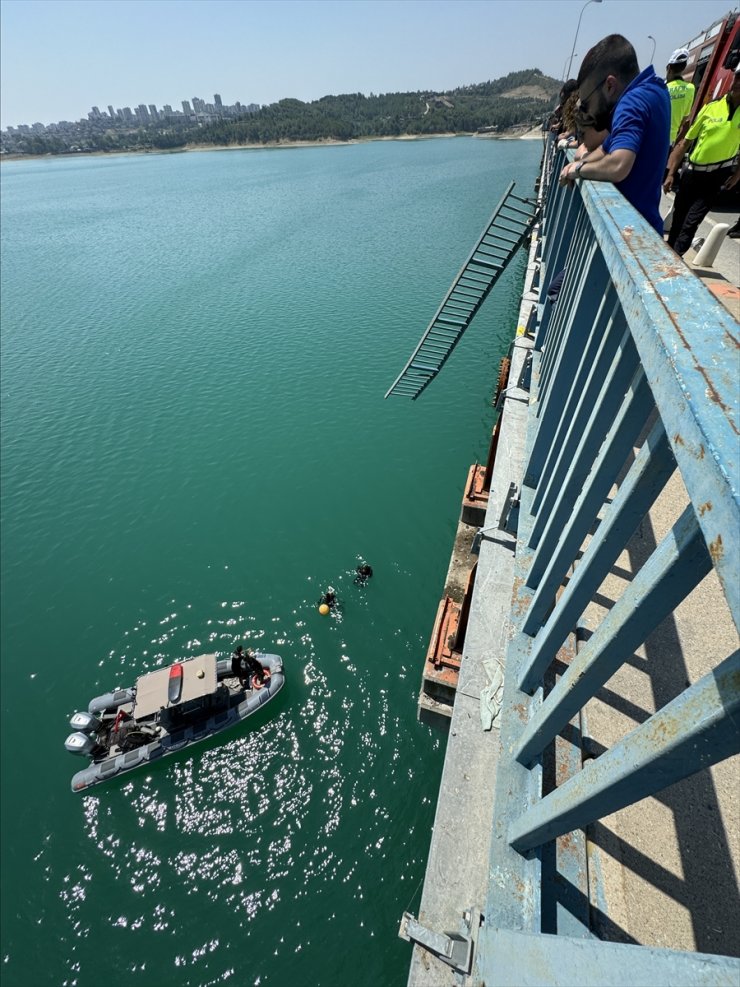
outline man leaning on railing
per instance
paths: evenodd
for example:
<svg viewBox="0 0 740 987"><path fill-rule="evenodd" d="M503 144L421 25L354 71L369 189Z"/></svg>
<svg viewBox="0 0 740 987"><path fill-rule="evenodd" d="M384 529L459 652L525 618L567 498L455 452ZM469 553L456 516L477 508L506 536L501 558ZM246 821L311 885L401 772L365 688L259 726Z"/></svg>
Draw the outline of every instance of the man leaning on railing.
<svg viewBox="0 0 740 987"><path fill-rule="evenodd" d="M614 34L605 38L590 49L583 61L578 78L580 102L576 115L578 129L608 130L609 134L601 147L562 168L560 185L572 185L576 179L613 182L626 198L662 236L664 223L659 212L661 190L669 144L670 122L670 101L665 82L657 76L652 66L640 72L634 47L623 36Z"/></svg>

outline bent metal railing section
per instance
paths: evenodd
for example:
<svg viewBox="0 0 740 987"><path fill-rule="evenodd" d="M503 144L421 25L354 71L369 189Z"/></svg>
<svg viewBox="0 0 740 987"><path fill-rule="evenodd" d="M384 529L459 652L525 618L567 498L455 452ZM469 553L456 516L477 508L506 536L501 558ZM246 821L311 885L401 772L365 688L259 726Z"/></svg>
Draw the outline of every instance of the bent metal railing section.
<svg viewBox="0 0 740 987"><path fill-rule="evenodd" d="M534 348L532 391L516 556L515 634L509 649L501 727L502 755L497 772L488 897L473 967L474 983L723 983L740 981L740 965L735 959L601 942L591 936L583 862L576 862L573 847L583 849L583 827L740 751L740 651L718 661L715 668L600 756L583 764L570 747L571 775L543 792L543 772L565 738L577 740L581 709L714 566L736 627L740 626L740 527L738 455L738 324L612 186L584 183L572 190L559 188L556 178L565 157L560 153L543 168L543 186L549 182L540 234L541 285L546 286L562 268L567 272L557 303L540 305ZM548 693L544 678L604 578L677 466L689 496L689 505L584 646L576 653ZM555 910L546 921L543 910L555 853L559 885ZM611 501L610 492L637 445L638 452ZM582 558L578 553L595 524L596 529Z"/></svg>
<svg viewBox="0 0 740 987"><path fill-rule="evenodd" d="M498 280L529 234L536 217L536 201L521 197L514 193L515 182L511 181L472 251L466 260L402 371L385 394L385 398L395 395L417 399L440 371Z"/></svg>

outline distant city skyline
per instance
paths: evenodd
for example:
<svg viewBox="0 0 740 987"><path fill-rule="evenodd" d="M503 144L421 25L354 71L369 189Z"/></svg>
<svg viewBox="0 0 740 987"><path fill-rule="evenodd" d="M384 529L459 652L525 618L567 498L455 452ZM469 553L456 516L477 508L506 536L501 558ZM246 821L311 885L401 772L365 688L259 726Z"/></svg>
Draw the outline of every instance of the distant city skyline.
<svg viewBox="0 0 740 987"><path fill-rule="evenodd" d="M181 105L174 93L218 91L233 106L238 91L260 106L291 97L309 101L331 94L358 92L441 91L501 77L511 71L535 67L556 78L562 78L574 49L573 75L587 49L607 33L621 32L634 44L641 66L652 62L661 73L670 53L728 12L734 0L604 0L588 3L577 0L522 0L516 5L491 0L200 0L1 0L0 127L83 119L92 106ZM581 25L574 51L575 28L582 12Z"/></svg>
<svg viewBox="0 0 740 987"><path fill-rule="evenodd" d="M43 132L56 129L61 125L83 121L110 121L117 124L147 125L153 122L180 121L205 122L257 112L260 108L259 104L242 104L239 100L234 104L224 104L221 95L217 93L213 95L213 103L208 103L197 95L188 100L180 100L180 109L174 109L170 103L159 107L154 103L141 103L134 107L126 106L114 108L113 104L108 104L102 111L98 105L93 105L85 116L75 121L63 119L45 124L40 121L26 121L3 128L9 132Z"/></svg>

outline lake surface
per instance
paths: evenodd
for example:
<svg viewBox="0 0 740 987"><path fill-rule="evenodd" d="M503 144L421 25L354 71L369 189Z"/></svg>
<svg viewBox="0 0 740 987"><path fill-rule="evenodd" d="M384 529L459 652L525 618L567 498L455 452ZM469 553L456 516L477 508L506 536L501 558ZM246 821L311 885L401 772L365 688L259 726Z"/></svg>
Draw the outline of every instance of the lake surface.
<svg viewBox="0 0 740 987"><path fill-rule="evenodd" d="M411 949L396 937L402 911L418 907L446 738L415 719L422 664L449 559L467 467L486 454L494 414L490 402L500 359L514 333L525 258L521 253L488 300L437 381L415 402L384 398L512 177L525 195L532 191L541 144L459 138L335 147L16 162L2 165L2 979L4 987L253 984L374 987L405 984ZM70 776L84 764L63 750L70 715L97 695L180 657L216 650L226 657L239 641L284 656L287 685L255 722L80 796L70 793ZM326 619L316 612L317 596L331 583L344 610ZM353 586L352 572L361 557L376 571L365 590Z"/></svg>

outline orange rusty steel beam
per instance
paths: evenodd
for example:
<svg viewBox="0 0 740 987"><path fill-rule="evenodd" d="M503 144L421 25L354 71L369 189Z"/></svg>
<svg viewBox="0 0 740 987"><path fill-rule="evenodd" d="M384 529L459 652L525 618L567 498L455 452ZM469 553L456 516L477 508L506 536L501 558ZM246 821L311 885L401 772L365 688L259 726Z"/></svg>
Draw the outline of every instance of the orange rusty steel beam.
<svg viewBox="0 0 740 987"><path fill-rule="evenodd" d="M439 604L432 634L425 662L424 678L443 683L453 689L456 689L461 656L453 651L454 642L460 615L460 606L446 595Z"/></svg>
<svg viewBox="0 0 740 987"><path fill-rule="evenodd" d="M454 650L462 655L469 618L474 585L477 571L478 562L476 560L469 574L464 596L460 609L459 620L454 645Z"/></svg>
<svg viewBox="0 0 740 987"><path fill-rule="evenodd" d="M491 482L498 444L501 425L501 415L499 415L494 427L492 434L487 463L486 462L484 485L483 489L490 494Z"/></svg>

